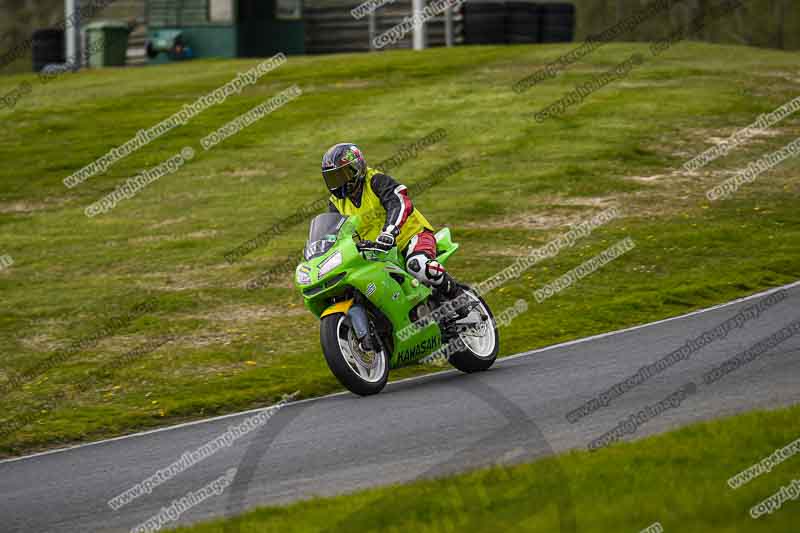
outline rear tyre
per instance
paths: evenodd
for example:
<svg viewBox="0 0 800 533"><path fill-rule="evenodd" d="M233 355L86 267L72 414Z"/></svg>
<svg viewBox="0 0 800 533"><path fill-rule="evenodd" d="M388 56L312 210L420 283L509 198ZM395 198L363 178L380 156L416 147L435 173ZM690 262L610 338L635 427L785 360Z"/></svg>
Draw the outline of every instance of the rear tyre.
<svg viewBox="0 0 800 533"><path fill-rule="evenodd" d="M454 353L450 356L449 361L453 366L463 372L468 373L487 370L495 362L499 349L499 337L496 324L492 313L485 301L468 287L464 287L464 291L474 300L478 301L479 305L471 310L470 314L456 323L479 321L482 325L473 334L459 333L457 338L450 342L457 342L463 345L464 349ZM481 321L481 311L488 318Z"/></svg>
<svg viewBox="0 0 800 533"><path fill-rule="evenodd" d="M355 394L363 396L375 394L381 391L388 381L389 364L387 351L382 345L377 352L363 352L358 343L348 317L340 312L323 318L320 325L320 337L323 353L330 370L342 385Z"/></svg>

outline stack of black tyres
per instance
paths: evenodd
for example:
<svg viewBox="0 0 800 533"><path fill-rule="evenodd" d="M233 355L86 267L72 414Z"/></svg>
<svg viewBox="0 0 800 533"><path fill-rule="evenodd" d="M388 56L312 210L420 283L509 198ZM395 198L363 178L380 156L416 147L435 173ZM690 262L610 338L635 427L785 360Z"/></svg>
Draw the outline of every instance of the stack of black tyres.
<svg viewBox="0 0 800 533"><path fill-rule="evenodd" d="M47 65L52 63L61 64L65 63L65 42L64 31L59 29L40 29L33 32L31 45L32 47L32 59L34 72L40 72Z"/></svg>
<svg viewBox="0 0 800 533"><path fill-rule="evenodd" d="M539 4L540 30L539 38L541 43L547 43L570 42L574 40L574 35L576 14L575 5L566 3Z"/></svg>
<svg viewBox="0 0 800 533"><path fill-rule="evenodd" d="M510 1L506 3L506 32L507 42L511 44L527 44L540 42L540 6L531 2L519 1Z"/></svg>
<svg viewBox="0 0 800 533"><path fill-rule="evenodd" d="M503 3L466 1L463 6L464 26L464 44L520 44L570 42L574 40L576 15L575 5L567 3L549 3L539 4L522 0L514 0Z"/></svg>
<svg viewBox="0 0 800 533"><path fill-rule="evenodd" d="M506 8L504 3L498 2L485 3L467 2L462 6L463 20L463 30L464 44L506 44Z"/></svg>

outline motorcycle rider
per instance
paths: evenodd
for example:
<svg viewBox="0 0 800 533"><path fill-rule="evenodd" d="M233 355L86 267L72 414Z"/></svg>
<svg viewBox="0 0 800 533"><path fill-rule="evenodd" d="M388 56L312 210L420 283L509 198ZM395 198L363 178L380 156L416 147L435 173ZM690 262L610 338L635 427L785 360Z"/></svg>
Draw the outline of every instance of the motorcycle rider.
<svg viewBox="0 0 800 533"><path fill-rule="evenodd" d="M375 242L376 246L385 252L397 246L405 258L406 270L418 280L451 300L463 294L460 286L437 260L437 247L433 227L423 215L413 206L406 187L388 175L367 166L361 150L353 143L339 143L328 149L322 159L322 175L331 194L329 201L329 210L346 216L359 215L362 223L359 232L362 239Z"/></svg>

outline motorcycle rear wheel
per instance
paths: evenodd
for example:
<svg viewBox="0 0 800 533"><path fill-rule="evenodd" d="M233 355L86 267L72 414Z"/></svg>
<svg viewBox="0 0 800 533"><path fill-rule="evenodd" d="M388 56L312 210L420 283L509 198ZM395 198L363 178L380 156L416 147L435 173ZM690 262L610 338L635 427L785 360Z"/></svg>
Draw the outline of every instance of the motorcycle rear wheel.
<svg viewBox="0 0 800 533"><path fill-rule="evenodd" d="M480 320L480 310L488 317L486 321L483 321L482 334L459 334L459 338L450 342L461 342L464 349L451 354L448 362L462 372L469 373L486 370L492 366L496 359L499 349L499 336L493 314L482 297L476 294L471 288L464 286L464 290L473 299L478 301L479 305L471 311L469 315L461 320Z"/></svg>

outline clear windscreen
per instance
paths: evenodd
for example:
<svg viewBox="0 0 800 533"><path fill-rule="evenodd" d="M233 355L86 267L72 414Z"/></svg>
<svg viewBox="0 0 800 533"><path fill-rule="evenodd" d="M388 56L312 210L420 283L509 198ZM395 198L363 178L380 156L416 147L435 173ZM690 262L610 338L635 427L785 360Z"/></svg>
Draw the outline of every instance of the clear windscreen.
<svg viewBox="0 0 800 533"><path fill-rule="evenodd" d="M319 215L312 220L309 231L309 235L304 252L304 259L309 260L324 254L331 248L336 241L338 232L346 218L338 213L325 213Z"/></svg>

